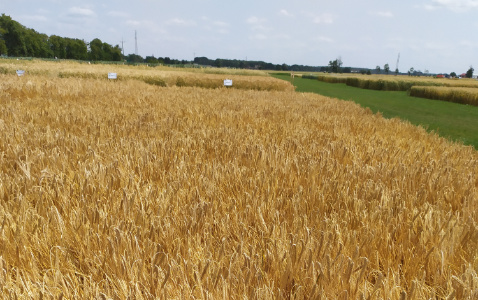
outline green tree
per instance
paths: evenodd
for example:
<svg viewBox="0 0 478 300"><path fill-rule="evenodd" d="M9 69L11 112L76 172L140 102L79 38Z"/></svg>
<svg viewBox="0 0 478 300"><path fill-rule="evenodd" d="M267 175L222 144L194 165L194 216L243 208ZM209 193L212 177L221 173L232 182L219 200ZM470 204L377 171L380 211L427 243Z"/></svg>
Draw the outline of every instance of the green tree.
<svg viewBox="0 0 478 300"><path fill-rule="evenodd" d="M49 39L50 48L54 57L61 59L63 59L67 58L66 47L66 40L63 38L55 35L51 35Z"/></svg>
<svg viewBox="0 0 478 300"><path fill-rule="evenodd" d="M99 61L103 60L103 43L100 39L96 38L89 43L89 59L93 61Z"/></svg>
<svg viewBox="0 0 478 300"><path fill-rule="evenodd" d="M5 41L2 39L0 39L0 55L6 55L8 54L8 50L6 46Z"/></svg>
<svg viewBox="0 0 478 300"><path fill-rule="evenodd" d="M151 64L156 64L158 63L158 59L153 56L146 56L145 61L146 63Z"/></svg>
<svg viewBox="0 0 478 300"><path fill-rule="evenodd" d="M342 64L343 64L340 58L337 58L337 59L333 61L329 61L329 71L333 73L339 73L341 69Z"/></svg>
<svg viewBox="0 0 478 300"><path fill-rule="evenodd" d="M466 78L472 78L473 76L474 69L471 65L470 67L466 73Z"/></svg>
<svg viewBox="0 0 478 300"><path fill-rule="evenodd" d="M388 63L384 65L384 70L386 74L388 74L390 70L389 64Z"/></svg>
<svg viewBox="0 0 478 300"><path fill-rule="evenodd" d="M457 76L456 72L451 72L450 75L450 77L454 77L453 78L457 77Z"/></svg>
<svg viewBox="0 0 478 300"><path fill-rule="evenodd" d="M122 51L119 45L117 45L112 48L112 61L121 61L123 58Z"/></svg>
<svg viewBox="0 0 478 300"><path fill-rule="evenodd" d="M377 74L380 74L381 73L381 69L380 66L377 65L375 69Z"/></svg>
<svg viewBox="0 0 478 300"><path fill-rule="evenodd" d="M24 39L23 33L24 29L19 23L14 21L11 17L4 14L0 18L0 27L4 33L3 34L3 39L5 43L7 49L10 56L25 56L27 52Z"/></svg>
<svg viewBox="0 0 478 300"><path fill-rule="evenodd" d="M88 50L86 42L82 40L76 39L66 38L66 58L68 59L87 60L88 58Z"/></svg>
<svg viewBox="0 0 478 300"><path fill-rule="evenodd" d="M126 58L126 60L130 63L140 63L144 62L143 56L142 58L140 55L133 54L129 54Z"/></svg>

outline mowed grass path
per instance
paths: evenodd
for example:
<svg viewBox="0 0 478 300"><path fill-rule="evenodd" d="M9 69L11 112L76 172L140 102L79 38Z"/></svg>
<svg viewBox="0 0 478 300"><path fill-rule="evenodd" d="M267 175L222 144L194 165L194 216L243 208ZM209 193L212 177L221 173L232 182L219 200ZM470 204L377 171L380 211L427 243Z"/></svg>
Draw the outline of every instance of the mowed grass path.
<svg viewBox="0 0 478 300"><path fill-rule="evenodd" d="M404 120L408 120L413 124L422 126L430 131L433 131L444 137L470 145L478 150L478 107L435 100L431 100L413 97L408 96L407 92L398 92L380 91L361 89L348 86L344 84L332 84L310 79L303 79L297 76L293 81L297 92L310 92L319 94L344 100L354 101L364 107L369 107L374 113L379 112L386 118L398 117ZM273 75L274 77L291 81L290 75Z"/></svg>

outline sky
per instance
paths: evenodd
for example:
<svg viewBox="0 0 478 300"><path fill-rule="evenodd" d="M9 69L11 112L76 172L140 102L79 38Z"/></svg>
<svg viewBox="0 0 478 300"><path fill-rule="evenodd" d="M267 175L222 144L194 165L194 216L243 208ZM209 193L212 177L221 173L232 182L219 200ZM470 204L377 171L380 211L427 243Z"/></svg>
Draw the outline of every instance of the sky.
<svg viewBox="0 0 478 300"><path fill-rule="evenodd" d="M402 73L412 69L434 73L464 73L472 66L478 67L478 0L276 0L136 0L132 1L118 0L0 0L0 13L4 13L28 28L32 28L41 33L90 41L97 38L111 45L124 45L125 54L135 53L135 31L137 35L138 54L142 56L167 57L183 60L191 60L195 57L200 57L265 61L277 64L321 66L328 65L329 61L340 58L345 66L365 68L383 67L388 63L391 70L395 70L399 56L398 68Z"/></svg>

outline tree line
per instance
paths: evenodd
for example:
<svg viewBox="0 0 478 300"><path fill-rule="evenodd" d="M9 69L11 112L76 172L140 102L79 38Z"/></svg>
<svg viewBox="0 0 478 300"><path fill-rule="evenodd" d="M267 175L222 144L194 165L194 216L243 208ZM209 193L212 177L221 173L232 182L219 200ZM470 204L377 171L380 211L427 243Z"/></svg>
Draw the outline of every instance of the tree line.
<svg viewBox="0 0 478 300"><path fill-rule="evenodd" d="M0 55L6 56L21 57L52 58L81 60L104 61L122 61L121 49L117 44L115 47L96 38L87 44L84 40L62 37L55 35L49 36L45 34L39 33L33 29L27 28L3 13L0 17Z"/></svg>
<svg viewBox="0 0 478 300"><path fill-rule="evenodd" d="M48 58L97 61L126 61L130 63L145 63L152 64L181 65L194 64L206 66L235 68L286 71L302 71L311 72L328 71L327 67L310 66L300 65L274 64L262 61L254 61L231 59L216 59L212 60L205 57L195 57L193 61L180 60L167 57L160 57L148 56L144 58L139 55L133 54L123 56L122 51L119 45L113 46L96 38L87 43L83 40L74 38L62 37L55 35L48 36L26 27L14 20L9 16L2 14L0 17L0 56L23 57Z"/></svg>

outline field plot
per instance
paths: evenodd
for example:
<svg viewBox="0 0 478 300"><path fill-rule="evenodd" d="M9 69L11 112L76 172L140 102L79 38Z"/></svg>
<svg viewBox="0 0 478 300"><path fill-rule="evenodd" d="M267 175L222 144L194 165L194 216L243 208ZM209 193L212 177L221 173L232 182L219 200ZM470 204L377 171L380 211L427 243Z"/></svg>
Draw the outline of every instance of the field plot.
<svg viewBox="0 0 478 300"><path fill-rule="evenodd" d="M16 74L16 70L20 69L25 71L27 75L68 78L108 80L108 73L117 73L117 81L139 80L149 84L160 86L192 86L206 88L218 88L223 87L224 79L229 79L233 80L233 88L237 89L258 90L293 90L293 86L286 82L268 76L265 72L253 70L227 70L227 75L224 69L210 68L189 68L191 69L180 68L137 66L96 64L91 65L87 63L56 61L47 62L36 60L20 60L0 59L0 74Z"/></svg>
<svg viewBox="0 0 478 300"><path fill-rule="evenodd" d="M392 91L408 91L413 86L434 86L457 87L461 87L478 88L478 81L474 79L448 79L444 78L422 77L409 76L377 75L345 74L308 75L306 74L302 77L312 78L316 78L320 81L331 83L344 83L350 86L366 89Z"/></svg>
<svg viewBox="0 0 478 300"><path fill-rule="evenodd" d="M259 91L151 85L139 80L117 82L87 78L60 78L48 75L21 77L0 74L0 288L3 295L22 298L56 297L73 298L175 298L180 299L205 298L242 299L246 298L397 299L475 299L478 295L478 154L473 148L455 144L397 119L387 120L356 104L316 95L282 91Z"/></svg>
<svg viewBox="0 0 478 300"><path fill-rule="evenodd" d="M446 101L477 106L478 106L478 88L471 88L449 87L435 87L415 86L410 89L410 96L426 98Z"/></svg>

